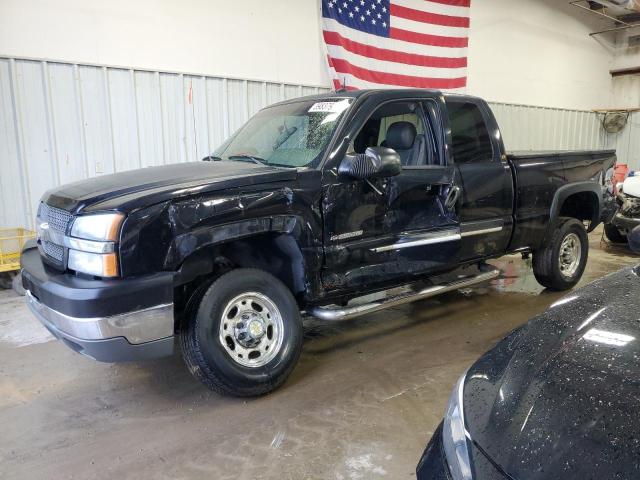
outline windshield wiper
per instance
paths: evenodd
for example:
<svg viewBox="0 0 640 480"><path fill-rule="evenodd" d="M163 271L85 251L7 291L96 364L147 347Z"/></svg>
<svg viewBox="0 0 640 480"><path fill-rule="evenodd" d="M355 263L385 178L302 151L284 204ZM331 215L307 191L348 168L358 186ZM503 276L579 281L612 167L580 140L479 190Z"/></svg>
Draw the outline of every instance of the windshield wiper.
<svg viewBox="0 0 640 480"><path fill-rule="evenodd" d="M268 164L267 160L257 156L248 155L244 154L240 154L238 155L232 155L226 158L229 160L247 161L247 160L260 165L264 165Z"/></svg>
<svg viewBox="0 0 640 480"><path fill-rule="evenodd" d="M283 144L298 130L297 127L292 127L288 129L285 121L281 133L274 143L273 150L276 150Z"/></svg>

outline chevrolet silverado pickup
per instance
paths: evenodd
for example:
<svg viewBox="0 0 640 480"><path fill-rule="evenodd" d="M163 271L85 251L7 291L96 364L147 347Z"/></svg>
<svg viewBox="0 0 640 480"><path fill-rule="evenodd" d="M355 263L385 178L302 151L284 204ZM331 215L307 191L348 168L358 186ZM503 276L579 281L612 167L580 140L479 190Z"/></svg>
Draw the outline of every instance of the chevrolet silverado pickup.
<svg viewBox="0 0 640 480"><path fill-rule="evenodd" d="M340 321L495 278L500 273L484 261L510 253L532 254L534 277L549 289L564 290L573 287L582 275L588 256L587 232L615 215L615 201L607 192L615 151L506 152L498 125L485 100L429 90L398 90L340 92L288 100L262 109L204 161L160 166L98 177L54 188L43 195L36 218L37 238L25 247L21 260L28 305L41 322L69 348L107 363L171 355L177 345L190 371L209 388L221 393L242 396L260 395L281 386L294 367L302 349L302 316L309 315L328 321Z"/></svg>

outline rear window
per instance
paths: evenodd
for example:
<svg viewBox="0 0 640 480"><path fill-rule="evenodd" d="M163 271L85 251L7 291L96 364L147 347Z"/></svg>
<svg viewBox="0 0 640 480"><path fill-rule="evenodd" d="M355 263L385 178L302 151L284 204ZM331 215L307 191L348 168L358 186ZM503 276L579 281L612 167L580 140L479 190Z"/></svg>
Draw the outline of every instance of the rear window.
<svg viewBox="0 0 640 480"><path fill-rule="evenodd" d="M455 163L487 162L493 160L493 150L487 126L480 110L475 104L469 102L455 101L447 101L447 108L451 130L452 142L452 150Z"/></svg>

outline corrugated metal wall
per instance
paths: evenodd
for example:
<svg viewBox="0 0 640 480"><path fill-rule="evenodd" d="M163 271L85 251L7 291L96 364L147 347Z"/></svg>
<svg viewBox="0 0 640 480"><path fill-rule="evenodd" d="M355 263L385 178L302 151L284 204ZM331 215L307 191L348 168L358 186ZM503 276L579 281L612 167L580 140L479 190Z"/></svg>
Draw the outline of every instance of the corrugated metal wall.
<svg viewBox="0 0 640 480"><path fill-rule="evenodd" d="M175 73L24 59L0 58L0 226L33 226L34 213L38 200L44 191L57 185L101 174L160 164L198 160L211 151L260 108L280 100L327 91L324 87L276 83ZM637 158L640 151L640 114L633 115L624 133L605 137L596 114L591 112L491 103L501 127L508 150L601 148L606 145L624 147L624 158Z"/></svg>
<svg viewBox="0 0 640 480"><path fill-rule="evenodd" d="M31 226L38 200L44 191L57 185L98 175L155 165L198 160L210 152L260 108L280 100L327 91L322 87L119 68L22 59L0 58L0 226Z"/></svg>
<svg viewBox="0 0 640 480"><path fill-rule="evenodd" d="M640 112L631 113L626 126L621 132L614 134L607 134L601 126L603 115L588 111L549 108L489 102L501 128L505 146L509 151L523 150L616 149L618 162L627 164L630 169L640 169Z"/></svg>
<svg viewBox="0 0 640 480"><path fill-rule="evenodd" d="M630 114L625 128L619 133L606 135L606 144L607 148L615 148L616 150L618 163L623 163L628 165L631 170L640 170L640 112L635 112Z"/></svg>
<svg viewBox="0 0 640 480"><path fill-rule="evenodd" d="M587 111L562 109L490 102L491 107L495 115L501 130L506 149L510 151L525 150L552 150L595 149L602 148L605 144L605 134L595 113Z"/></svg>

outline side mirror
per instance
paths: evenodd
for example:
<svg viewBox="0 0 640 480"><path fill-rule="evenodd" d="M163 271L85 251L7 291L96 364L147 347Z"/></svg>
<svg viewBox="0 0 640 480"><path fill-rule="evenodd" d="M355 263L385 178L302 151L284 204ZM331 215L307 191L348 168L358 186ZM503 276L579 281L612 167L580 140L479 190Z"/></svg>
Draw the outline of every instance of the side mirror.
<svg viewBox="0 0 640 480"><path fill-rule="evenodd" d="M402 169L400 156L395 150L384 147L368 147L364 154L347 155L342 161L338 169L339 174L358 179L386 178L398 175Z"/></svg>

